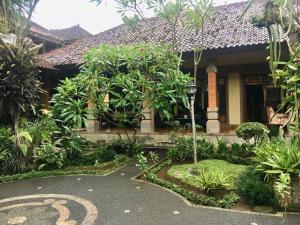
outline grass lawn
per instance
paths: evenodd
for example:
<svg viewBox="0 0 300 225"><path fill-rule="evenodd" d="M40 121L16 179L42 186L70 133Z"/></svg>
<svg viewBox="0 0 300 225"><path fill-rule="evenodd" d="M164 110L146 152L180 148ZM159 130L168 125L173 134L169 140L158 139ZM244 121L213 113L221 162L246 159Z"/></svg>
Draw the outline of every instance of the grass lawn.
<svg viewBox="0 0 300 225"><path fill-rule="evenodd" d="M218 171L223 172L224 176L228 178L227 183L228 181L228 189L235 189L235 182L238 176L247 169L248 166L244 165L233 164L226 161L220 160L203 160L198 163L197 168L198 168L200 172L205 171L205 172L214 171ZM194 167L194 164L185 164L181 165L174 165L170 168L168 172L168 176L176 178L192 186L201 188L201 186L198 180L196 175L193 175L189 172L192 170L190 169Z"/></svg>

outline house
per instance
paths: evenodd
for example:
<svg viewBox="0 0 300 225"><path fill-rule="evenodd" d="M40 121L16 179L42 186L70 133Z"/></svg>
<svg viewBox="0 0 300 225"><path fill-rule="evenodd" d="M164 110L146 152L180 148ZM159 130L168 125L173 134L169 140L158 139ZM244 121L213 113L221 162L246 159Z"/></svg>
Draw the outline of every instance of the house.
<svg viewBox="0 0 300 225"><path fill-rule="evenodd" d="M50 32L55 35L63 39L64 40L64 44L70 44L76 41L77 40L85 38L90 37L93 35L79 26L79 24L68 28L62 29L50 29Z"/></svg>
<svg viewBox="0 0 300 225"><path fill-rule="evenodd" d="M31 26L29 35L33 42L37 44L42 44L43 46L40 51L41 54L43 54L56 49L72 43L77 40L88 37L91 37L92 35L78 25L73 26L69 28L61 29L49 30L34 22L31 22Z"/></svg>
<svg viewBox="0 0 300 225"><path fill-rule="evenodd" d="M207 128L206 132L210 134L229 133L243 122L252 121L267 123L267 106L275 107L279 105L282 93L280 89L273 86L272 79L268 76L269 70L267 59L268 34L266 29L254 27L251 22L252 16L263 11L263 5L257 2L253 5L243 18L239 17L247 6L247 1L215 7L215 20L208 22L205 26L204 47L203 58L199 66L197 77L197 90L195 108L196 122ZM57 69L52 72L45 70L43 76L51 90L57 85L58 80L63 78L67 75L72 76L79 72L79 67L83 62L83 56L86 51L101 44L117 45L122 44L132 44L140 42L161 43L171 43L170 26L157 17L147 19L147 24L141 21L134 30L125 25L121 25L93 36L82 39L71 44L47 53L40 57ZM177 27L177 42L178 50L183 52L183 71L193 73L193 52L190 31L183 21L183 26ZM141 126L141 133L150 134L161 134L166 125L157 117L155 112L147 112L146 117ZM177 119L189 122L188 112L181 112ZM89 131L97 126L97 121L89 123ZM148 23L153 27L155 36L151 35ZM196 40L200 41L202 36L198 36Z"/></svg>

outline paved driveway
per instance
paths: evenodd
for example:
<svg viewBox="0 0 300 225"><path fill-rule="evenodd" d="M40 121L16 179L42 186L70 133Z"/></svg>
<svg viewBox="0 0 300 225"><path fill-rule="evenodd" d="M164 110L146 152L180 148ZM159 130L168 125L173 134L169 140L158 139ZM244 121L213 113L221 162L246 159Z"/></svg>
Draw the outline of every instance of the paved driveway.
<svg viewBox="0 0 300 225"><path fill-rule="evenodd" d="M133 163L128 166L107 176L76 176L35 179L5 184L0 184L0 224L52 225L78 225L149 225L277 225L281 224L282 217L274 215L262 215L258 214L200 207L192 207L187 205L180 197L168 191L154 185L130 179L139 172ZM287 224L292 225L300 225L300 215L290 215Z"/></svg>

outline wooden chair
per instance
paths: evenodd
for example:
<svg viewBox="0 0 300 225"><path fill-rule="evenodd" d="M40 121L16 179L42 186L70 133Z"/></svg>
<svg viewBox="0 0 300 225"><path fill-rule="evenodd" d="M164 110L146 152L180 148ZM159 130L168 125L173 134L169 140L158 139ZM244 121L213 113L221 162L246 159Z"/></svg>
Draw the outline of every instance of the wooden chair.
<svg viewBox="0 0 300 225"><path fill-rule="evenodd" d="M275 125L282 126L288 124L290 120L290 118L288 114L280 113L275 113L274 109L270 106L268 106L267 109L267 116L269 125Z"/></svg>

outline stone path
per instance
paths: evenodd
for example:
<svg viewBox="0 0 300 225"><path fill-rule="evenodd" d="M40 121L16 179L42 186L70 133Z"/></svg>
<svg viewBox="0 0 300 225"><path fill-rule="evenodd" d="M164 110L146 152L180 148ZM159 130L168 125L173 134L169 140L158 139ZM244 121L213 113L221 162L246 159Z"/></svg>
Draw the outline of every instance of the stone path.
<svg viewBox="0 0 300 225"><path fill-rule="evenodd" d="M154 185L131 179L140 171L132 164L106 176L77 176L46 178L28 180L5 184L0 184L0 225L13 224L38 225L81 225L79 224L88 225L277 225L281 224L282 217L275 215L265 215L201 207L193 207L189 206L178 196L168 191ZM293 225L300 225L300 215L290 215L286 224Z"/></svg>

